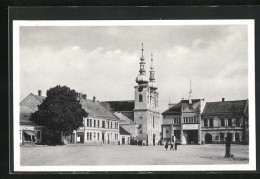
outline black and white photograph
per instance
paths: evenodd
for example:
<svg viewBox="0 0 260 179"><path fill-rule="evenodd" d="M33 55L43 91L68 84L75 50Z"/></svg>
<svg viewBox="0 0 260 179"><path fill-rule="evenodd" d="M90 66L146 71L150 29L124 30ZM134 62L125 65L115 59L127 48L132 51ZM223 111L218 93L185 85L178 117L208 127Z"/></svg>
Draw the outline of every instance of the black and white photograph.
<svg viewBox="0 0 260 179"><path fill-rule="evenodd" d="M13 125L14 171L28 172L39 171L156 171L251 171L256 169L255 118L255 88L254 19L245 19L241 20L103 20L29 21L13 20Z"/></svg>

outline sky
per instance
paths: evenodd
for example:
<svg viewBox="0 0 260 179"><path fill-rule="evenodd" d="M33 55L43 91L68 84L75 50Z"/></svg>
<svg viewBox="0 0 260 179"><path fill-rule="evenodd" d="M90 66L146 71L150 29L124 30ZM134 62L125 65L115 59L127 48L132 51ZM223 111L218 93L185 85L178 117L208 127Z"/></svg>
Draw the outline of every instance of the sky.
<svg viewBox="0 0 260 179"><path fill-rule="evenodd" d="M183 25L181 26L86 26L67 26L63 27L51 26L26 26L20 27L20 100L24 99L30 93L37 94L37 90L42 90L44 96L48 89L57 85L65 85L79 92L87 94L87 98L92 99L95 95L98 101L119 100L134 100L134 93L135 79L139 73L139 65L141 54L141 44L144 43L144 56L146 63L146 72L148 77L151 63L151 52L153 55L156 81L158 85L159 99L159 108L161 112L167 109L169 101L173 103L179 102L182 97L188 98L191 79L192 83L192 98L204 99L208 102L215 101L220 101L223 97L227 100L237 100L248 99L248 38L247 25Z"/></svg>

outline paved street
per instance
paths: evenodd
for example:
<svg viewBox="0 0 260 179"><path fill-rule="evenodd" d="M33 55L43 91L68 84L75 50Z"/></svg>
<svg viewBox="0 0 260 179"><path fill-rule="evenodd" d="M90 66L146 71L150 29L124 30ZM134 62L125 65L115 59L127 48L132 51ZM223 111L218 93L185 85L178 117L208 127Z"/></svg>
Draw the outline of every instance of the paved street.
<svg viewBox="0 0 260 179"><path fill-rule="evenodd" d="M178 146L178 151L166 151L163 146L122 146L124 145L116 146L89 146L82 144L75 145L71 143L70 145L58 146L25 146L21 147L21 165L26 166L35 166L72 165L136 165L155 165L194 164L241 164L248 163L248 146L244 145L232 145L231 153L235 156L231 159L223 158L225 151L225 145L211 144L213 145L182 145Z"/></svg>

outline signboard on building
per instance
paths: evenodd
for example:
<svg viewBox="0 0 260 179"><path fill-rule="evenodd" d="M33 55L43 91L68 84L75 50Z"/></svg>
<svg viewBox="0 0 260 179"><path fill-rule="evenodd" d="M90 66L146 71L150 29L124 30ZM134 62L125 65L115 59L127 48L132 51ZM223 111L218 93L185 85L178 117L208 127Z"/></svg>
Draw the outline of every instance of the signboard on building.
<svg viewBox="0 0 260 179"><path fill-rule="evenodd" d="M198 130L198 124L184 124L183 126L183 130L195 130L193 129Z"/></svg>

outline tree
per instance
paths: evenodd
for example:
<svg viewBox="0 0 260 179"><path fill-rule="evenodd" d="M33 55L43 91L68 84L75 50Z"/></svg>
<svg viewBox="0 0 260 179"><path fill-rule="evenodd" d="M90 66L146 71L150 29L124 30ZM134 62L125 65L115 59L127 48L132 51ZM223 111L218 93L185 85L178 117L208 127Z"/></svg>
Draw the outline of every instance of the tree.
<svg viewBox="0 0 260 179"><path fill-rule="evenodd" d="M60 136L62 132L65 136L72 135L73 131L78 129L79 127L83 126L83 117L87 117L87 113L82 107L82 106L77 98L77 94L75 90L71 90L68 86L59 86L59 85L51 89L47 90L46 98L43 101L38 107L38 111L37 111L30 116L30 120L39 125L43 126L47 128L48 132L46 132L47 137L51 140L53 144L57 144L59 142L55 138L55 134L59 134Z"/></svg>

